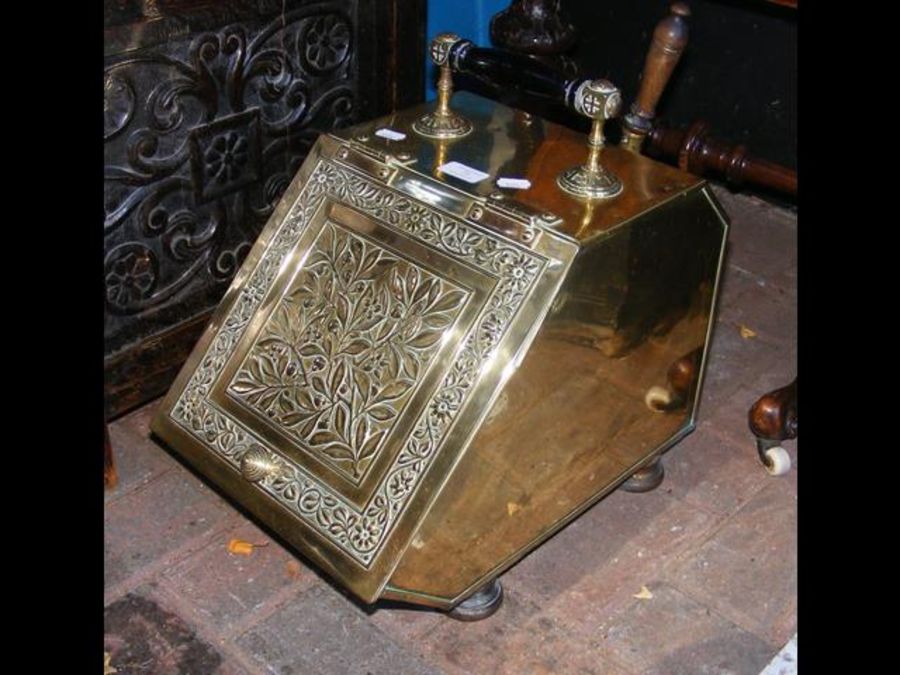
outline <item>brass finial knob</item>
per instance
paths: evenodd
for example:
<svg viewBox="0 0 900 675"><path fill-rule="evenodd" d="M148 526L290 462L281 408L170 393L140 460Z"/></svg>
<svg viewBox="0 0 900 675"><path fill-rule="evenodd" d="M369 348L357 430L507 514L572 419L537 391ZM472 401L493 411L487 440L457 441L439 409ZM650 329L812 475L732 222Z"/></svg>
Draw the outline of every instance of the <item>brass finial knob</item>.
<svg viewBox="0 0 900 675"><path fill-rule="evenodd" d="M600 155L605 143L603 130L606 120L616 117L621 109L621 93L613 84L606 80L587 80L579 86L575 93L573 105L576 111L592 119L593 123L588 141L589 154L585 165L570 168L557 176L557 185L566 192L575 196L591 198L608 198L618 195L623 189L623 184L619 179L600 164Z"/></svg>
<svg viewBox="0 0 900 675"><path fill-rule="evenodd" d="M412 127L415 132L430 138L448 139L461 137L466 135L472 131L473 127L469 121L450 110L449 104L452 96L452 77L450 59L450 51L458 42L466 42L456 35L451 33L441 33L433 39L430 48L430 54L433 61L440 69L440 76L437 86L437 103L434 111L425 115L413 123Z"/></svg>

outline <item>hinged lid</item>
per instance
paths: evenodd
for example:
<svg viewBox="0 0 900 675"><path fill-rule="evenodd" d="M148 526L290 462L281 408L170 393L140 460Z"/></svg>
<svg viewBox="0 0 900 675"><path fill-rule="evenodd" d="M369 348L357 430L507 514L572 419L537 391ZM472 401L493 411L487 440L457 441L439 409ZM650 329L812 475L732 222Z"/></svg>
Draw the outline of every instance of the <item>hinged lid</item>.
<svg viewBox="0 0 900 675"><path fill-rule="evenodd" d="M334 136L321 136L281 201L164 402L152 427L157 434L233 497L365 601L376 600L426 512L525 351L550 306L577 249L576 243L544 226L528 207L510 201L498 203L443 182L391 157L365 151Z"/></svg>

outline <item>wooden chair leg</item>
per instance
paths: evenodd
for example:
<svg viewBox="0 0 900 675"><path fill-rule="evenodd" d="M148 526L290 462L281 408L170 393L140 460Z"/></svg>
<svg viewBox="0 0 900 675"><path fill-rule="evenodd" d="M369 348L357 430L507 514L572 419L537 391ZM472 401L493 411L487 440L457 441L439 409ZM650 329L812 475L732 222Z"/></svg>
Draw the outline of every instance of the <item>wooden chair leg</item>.
<svg viewBox="0 0 900 675"><path fill-rule="evenodd" d="M749 426L757 441L757 449L761 460L772 475L782 475L790 470L790 457L780 445L781 441L796 438L798 433L797 424L797 377L786 386L763 395L750 409L748 415Z"/></svg>
<svg viewBox="0 0 900 675"><path fill-rule="evenodd" d="M106 489L113 489L116 485L118 480L107 426L104 422L104 485Z"/></svg>

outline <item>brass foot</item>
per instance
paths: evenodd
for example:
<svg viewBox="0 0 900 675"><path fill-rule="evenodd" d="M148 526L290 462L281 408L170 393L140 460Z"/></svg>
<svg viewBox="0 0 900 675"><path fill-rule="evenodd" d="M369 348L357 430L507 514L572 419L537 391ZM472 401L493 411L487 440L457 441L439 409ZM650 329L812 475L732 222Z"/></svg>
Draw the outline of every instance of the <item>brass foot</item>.
<svg viewBox="0 0 900 675"><path fill-rule="evenodd" d="M656 488L662 483L665 472L661 460L658 458L650 464L638 470L628 479L621 485L622 489L628 492L639 493L647 492Z"/></svg>
<svg viewBox="0 0 900 675"><path fill-rule="evenodd" d="M460 603L454 608L448 612L449 617L462 621L476 621L484 619L494 614L503 602L503 589L499 580L495 578Z"/></svg>

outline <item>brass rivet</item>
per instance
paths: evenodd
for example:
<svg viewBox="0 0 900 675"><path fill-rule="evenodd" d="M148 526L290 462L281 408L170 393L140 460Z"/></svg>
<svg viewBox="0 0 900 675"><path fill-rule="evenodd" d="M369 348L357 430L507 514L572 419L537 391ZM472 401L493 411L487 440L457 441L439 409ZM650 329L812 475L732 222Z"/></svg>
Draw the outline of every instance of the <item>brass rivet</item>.
<svg viewBox="0 0 900 675"><path fill-rule="evenodd" d="M399 160L403 161L407 161L411 159L412 155L411 154L407 152L402 152L404 153L401 153L397 156Z"/></svg>
<svg viewBox="0 0 900 675"><path fill-rule="evenodd" d="M477 206L473 207L470 213L470 218L474 220L480 220L483 215L483 211L481 207Z"/></svg>
<svg viewBox="0 0 900 675"><path fill-rule="evenodd" d="M356 137L356 141L364 143L370 141L370 136L363 134L365 135L360 135Z"/></svg>

